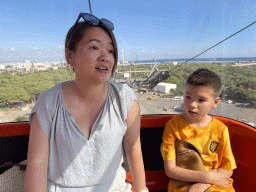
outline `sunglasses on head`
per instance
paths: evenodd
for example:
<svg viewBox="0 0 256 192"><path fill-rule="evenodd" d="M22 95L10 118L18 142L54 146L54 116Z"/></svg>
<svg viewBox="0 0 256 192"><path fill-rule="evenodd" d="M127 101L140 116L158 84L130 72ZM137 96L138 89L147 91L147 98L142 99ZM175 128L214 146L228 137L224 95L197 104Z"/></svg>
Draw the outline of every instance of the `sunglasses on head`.
<svg viewBox="0 0 256 192"><path fill-rule="evenodd" d="M80 13L77 19L75 24L73 26L71 30L71 34L72 33L75 27L78 23L80 19L81 18L82 18L88 23L95 26L98 26L100 22L107 26L112 32L114 30L114 26L112 22L108 20L103 18L101 19L99 19L95 16L91 14L85 13Z"/></svg>

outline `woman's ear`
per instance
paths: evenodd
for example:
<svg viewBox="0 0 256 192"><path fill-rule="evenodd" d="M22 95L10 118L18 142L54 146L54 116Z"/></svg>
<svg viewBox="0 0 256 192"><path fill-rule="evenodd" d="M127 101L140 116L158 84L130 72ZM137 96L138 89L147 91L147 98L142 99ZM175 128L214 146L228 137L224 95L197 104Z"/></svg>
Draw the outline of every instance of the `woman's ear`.
<svg viewBox="0 0 256 192"><path fill-rule="evenodd" d="M68 48L65 49L65 54L66 60L69 65L73 66L73 51L72 51Z"/></svg>

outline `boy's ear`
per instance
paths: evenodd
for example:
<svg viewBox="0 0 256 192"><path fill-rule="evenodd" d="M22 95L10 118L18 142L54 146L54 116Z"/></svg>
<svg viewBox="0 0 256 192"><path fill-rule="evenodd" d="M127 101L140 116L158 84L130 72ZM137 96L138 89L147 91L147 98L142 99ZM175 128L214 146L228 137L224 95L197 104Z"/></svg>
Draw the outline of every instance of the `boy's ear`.
<svg viewBox="0 0 256 192"><path fill-rule="evenodd" d="M214 102L214 104L212 108L215 109L218 105L220 101L220 97L217 97Z"/></svg>

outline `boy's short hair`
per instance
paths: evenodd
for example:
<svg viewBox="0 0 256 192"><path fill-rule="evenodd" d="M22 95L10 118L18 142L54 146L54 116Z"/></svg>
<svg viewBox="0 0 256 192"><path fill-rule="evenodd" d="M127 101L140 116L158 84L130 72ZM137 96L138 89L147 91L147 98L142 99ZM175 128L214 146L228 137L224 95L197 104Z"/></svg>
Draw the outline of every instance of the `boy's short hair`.
<svg viewBox="0 0 256 192"><path fill-rule="evenodd" d="M195 71L190 75L186 81L186 87L187 85L198 86L206 86L213 89L214 95L214 97L218 97L220 95L221 89L221 80L219 76L214 72L210 70L202 68L199 68L199 69Z"/></svg>

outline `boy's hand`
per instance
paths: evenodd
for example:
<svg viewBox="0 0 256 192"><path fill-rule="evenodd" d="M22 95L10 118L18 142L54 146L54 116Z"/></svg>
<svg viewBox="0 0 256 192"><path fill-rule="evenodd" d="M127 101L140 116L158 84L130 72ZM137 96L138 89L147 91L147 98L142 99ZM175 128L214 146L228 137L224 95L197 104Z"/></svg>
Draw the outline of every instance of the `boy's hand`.
<svg viewBox="0 0 256 192"><path fill-rule="evenodd" d="M228 181L229 177L220 173L215 169L210 171L209 170L207 178L209 181L209 183L220 186L221 187L229 188L229 183Z"/></svg>
<svg viewBox="0 0 256 192"><path fill-rule="evenodd" d="M191 186L192 187L187 188L185 192L206 192L204 191L211 187L211 184L201 183L196 183Z"/></svg>

